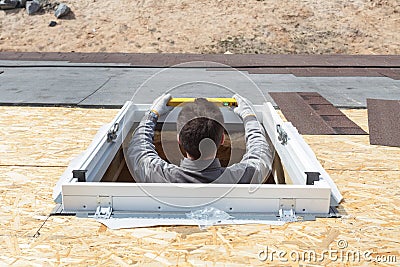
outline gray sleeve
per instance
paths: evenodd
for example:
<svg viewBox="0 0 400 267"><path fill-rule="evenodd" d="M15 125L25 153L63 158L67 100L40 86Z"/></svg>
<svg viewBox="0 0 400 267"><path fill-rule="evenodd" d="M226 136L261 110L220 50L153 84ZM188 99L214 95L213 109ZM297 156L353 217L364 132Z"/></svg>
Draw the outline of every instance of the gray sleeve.
<svg viewBox="0 0 400 267"><path fill-rule="evenodd" d="M159 157L158 153L156 152L154 144L153 145L154 131L157 121L158 120L149 115L145 115L133 134L128 149L128 162L130 170L134 170L132 174L137 182L150 182L157 183L172 182L174 181L169 181L167 177L171 177L172 176L165 173L171 173L171 171L178 166L169 163Z"/></svg>
<svg viewBox="0 0 400 267"><path fill-rule="evenodd" d="M244 119L245 132L246 146L246 152L243 157L240 163L232 165L232 170L239 169L246 169L250 168L254 170L251 183L262 183L267 176L271 170L273 159L274 150L268 143L265 136L266 134L261 124L255 116L249 116Z"/></svg>

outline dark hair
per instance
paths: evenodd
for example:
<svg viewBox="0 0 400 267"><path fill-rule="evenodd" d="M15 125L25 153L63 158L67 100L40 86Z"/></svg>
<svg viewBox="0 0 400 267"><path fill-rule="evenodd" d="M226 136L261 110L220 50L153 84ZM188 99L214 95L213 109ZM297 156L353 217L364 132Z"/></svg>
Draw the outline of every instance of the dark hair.
<svg viewBox="0 0 400 267"><path fill-rule="evenodd" d="M223 122L223 116L218 106L211 102L203 98L197 98L194 102L185 104L178 116L177 121L177 128L181 145L184 150L192 157L196 159L200 158L201 154L199 150L199 145L202 140L206 138L213 140L217 148L220 145L224 131ZM205 156L211 156L209 155L202 155Z"/></svg>

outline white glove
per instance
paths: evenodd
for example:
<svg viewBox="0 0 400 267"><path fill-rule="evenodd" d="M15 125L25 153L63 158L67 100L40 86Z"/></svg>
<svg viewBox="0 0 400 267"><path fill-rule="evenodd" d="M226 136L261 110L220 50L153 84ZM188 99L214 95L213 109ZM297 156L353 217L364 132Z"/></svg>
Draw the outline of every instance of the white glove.
<svg viewBox="0 0 400 267"><path fill-rule="evenodd" d="M156 99L154 101L151 107L150 106L150 111L154 113L159 117L164 114L172 110L174 108L171 106L167 106L167 104L171 98L171 95L169 94L164 94L162 95Z"/></svg>
<svg viewBox="0 0 400 267"><path fill-rule="evenodd" d="M236 94L232 97L237 100L238 106L239 107L234 108L234 112L243 119L246 119L244 118L251 115L255 116L255 110L251 102L247 99L243 97L238 94Z"/></svg>

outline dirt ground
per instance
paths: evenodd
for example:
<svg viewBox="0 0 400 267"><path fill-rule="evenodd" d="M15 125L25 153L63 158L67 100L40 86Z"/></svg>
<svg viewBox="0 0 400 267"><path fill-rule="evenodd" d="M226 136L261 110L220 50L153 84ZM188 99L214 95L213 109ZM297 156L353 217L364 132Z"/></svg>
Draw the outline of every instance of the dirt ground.
<svg viewBox="0 0 400 267"><path fill-rule="evenodd" d="M29 16L24 9L0 10L0 51L91 52L126 52L199 53L263 53L274 54L278 53L291 54L400 54L400 0L332 0L328 1L306 0L277 1L267 0L234 1L210 0L183 1L173 0L158 1L154 0L139 0L135 1L121 0L110 1L102 0L63 0L74 11L64 19L57 19L51 9L44 10L38 14ZM58 23L54 28L47 25L53 20Z"/></svg>

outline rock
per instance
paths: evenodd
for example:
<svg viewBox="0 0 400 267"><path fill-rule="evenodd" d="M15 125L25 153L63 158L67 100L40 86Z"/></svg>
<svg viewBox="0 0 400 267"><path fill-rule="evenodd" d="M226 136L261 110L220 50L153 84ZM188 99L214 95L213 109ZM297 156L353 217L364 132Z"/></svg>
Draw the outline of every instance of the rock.
<svg viewBox="0 0 400 267"><path fill-rule="evenodd" d="M18 3L18 1L16 0L1 0L0 3L0 9L2 10L13 9L17 7Z"/></svg>
<svg viewBox="0 0 400 267"><path fill-rule="evenodd" d="M56 21L52 21L49 23L49 27L53 27L57 25L57 22Z"/></svg>
<svg viewBox="0 0 400 267"><path fill-rule="evenodd" d="M69 7L66 5L61 3L57 8L55 12L55 16L58 18L65 16L71 11Z"/></svg>
<svg viewBox="0 0 400 267"><path fill-rule="evenodd" d="M41 6L41 5L38 1L34 0L32 1L27 1L26 4L26 10L29 15L31 15L35 13L40 10Z"/></svg>

